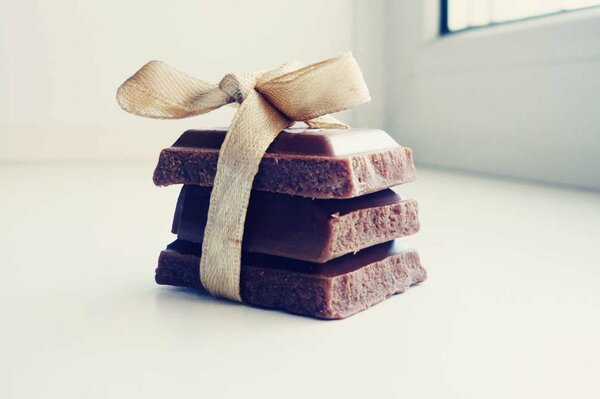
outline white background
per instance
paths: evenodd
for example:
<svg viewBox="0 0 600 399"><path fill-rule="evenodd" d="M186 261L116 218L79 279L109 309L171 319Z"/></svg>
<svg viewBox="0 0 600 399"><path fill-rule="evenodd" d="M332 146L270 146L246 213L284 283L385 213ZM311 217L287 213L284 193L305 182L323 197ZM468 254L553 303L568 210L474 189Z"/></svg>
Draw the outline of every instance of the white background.
<svg viewBox="0 0 600 399"><path fill-rule="evenodd" d="M13 165L0 168L0 185L11 194L0 198L0 218L2 250L0 304L0 399L74 398L120 399L125 398L312 398L364 399L369 398L483 398L598 399L597 371L600 367L600 271L598 261L600 202L596 194L420 169L420 180L402 187L402 194L419 200L421 232L404 240L418 249L429 280L343 321L324 321L255 308L208 297L191 290L156 285L152 277L159 251L174 237L168 232L179 187L158 190L147 179L154 161L138 163Z"/></svg>
<svg viewBox="0 0 600 399"><path fill-rule="evenodd" d="M599 193L540 185L532 180L600 190L599 43L598 10L590 10L438 38L438 1L314 1L202 1L9 0L0 2L0 272L0 398L247 397L508 398L599 398L597 377L600 355ZM155 286L152 276L158 253L174 237L168 232L179 187L154 188L150 179L158 152L187 128L227 125L235 109L226 108L186 121L155 121L132 116L121 111L113 98L119 84L148 60L161 59L195 76L217 83L226 72L262 70L289 60L317 61L351 49L360 62L374 101L340 116L355 126L384 127L402 144L414 148L420 180L402 188L402 193L419 201L422 232L406 240L418 248L430 278L423 284L344 321L325 322L223 302L186 290ZM525 178L520 182L490 178L491 174ZM489 175L481 178L455 172L456 168Z"/></svg>
<svg viewBox="0 0 600 399"><path fill-rule="evenodd" d="M216 83L228 72L247 72L272 68L290 60L314 62L337 55L350 49L353 18L352 2L341 0L327 1L210 1L188 0L161 1L32 0L0 2L0 30L3 39L0 43L0 103L0 160L19 160L154 159L161 148L171 144L182 131L194 127L227 126L236 108L228 107L191 120L177 121L147 120L127 114L118 107L115 100L116 88L148 60L160 59L194 76Z"/></svg>

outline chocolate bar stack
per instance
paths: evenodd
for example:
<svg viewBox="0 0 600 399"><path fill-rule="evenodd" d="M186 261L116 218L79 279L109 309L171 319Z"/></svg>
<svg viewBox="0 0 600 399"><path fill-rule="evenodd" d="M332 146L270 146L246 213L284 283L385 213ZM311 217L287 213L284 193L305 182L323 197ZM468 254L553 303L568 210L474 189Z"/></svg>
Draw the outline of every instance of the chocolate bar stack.
<svg viewBox="0 0 600 399"><path fill-rule="evenodd" d="M386 133L380 130L360 129L285 129L273 142L262 160L254 182L244 230L240 289L244 303L325 319L336 319L348 317L425 280L426 276L417 252L397 239L419 231L417 201L402 198L393 187L414 180L416 176L411 150L399 145ZM202 288L199 271L200 255L212 184L215 175L219 150L227 130L191 130L184 133L173 146L162 151L154 175L155 185L183 184L176 208L172 228L177 237L160 255L155 277L158 284Z"/></svg>

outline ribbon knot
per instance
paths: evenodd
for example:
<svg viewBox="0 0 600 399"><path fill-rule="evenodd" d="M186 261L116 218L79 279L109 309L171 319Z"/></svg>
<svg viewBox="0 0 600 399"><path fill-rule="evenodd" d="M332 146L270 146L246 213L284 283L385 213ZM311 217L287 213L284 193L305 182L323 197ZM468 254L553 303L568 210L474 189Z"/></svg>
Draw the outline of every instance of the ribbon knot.
<svg viewBox="0 0 600 399"><path fill-rule="evenodd" d="M228 94L235 102L242 103L247 97L250 91L254 90L257 80L256 74L245 74L241 75L239 74L229 73L223 77L219 84L219 88Z"/></svg>
<svg viewBox="0 0 600 399"><path fill-rule="evenodd" d="M211 294L238 301L242 300L240 292L241 248L245 218L253 181L266 150L279 133L295 121L304 121L312 128L344 128L348 126L327 115L370 101L369 93L357 63L350 52L337 57L303 67L296 63L288 63L271 71L249 74L228 74L216 85L193 78L159 61L150 61L121 85L117 92L117 101L125 111L141 116L153 118L178 119L206 113L232 102L238 102L240 106L232 121L220 150L203 239L200 272L201 283Z"/></svg>

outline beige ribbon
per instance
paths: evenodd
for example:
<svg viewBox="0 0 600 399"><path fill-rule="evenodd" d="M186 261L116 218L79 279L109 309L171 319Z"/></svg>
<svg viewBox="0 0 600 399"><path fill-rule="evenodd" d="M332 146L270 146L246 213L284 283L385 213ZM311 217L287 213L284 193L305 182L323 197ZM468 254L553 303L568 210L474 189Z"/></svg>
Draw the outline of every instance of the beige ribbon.
<svg viewBox="0 0 600 399"><path fill-rule="evenodd" d="M153 118L179 119L209 112L226 104L235 102L240 104L220 150L204 235L200 265L200 275L202 286L213 295L241 301L240 287L241 249L245 219L252 185L261 160L268 147L280 132L295 121L304 121L312 128L346 128L347 126L327 114L343 110L369 101L370 97L361 72L351 53L303 67L295 63L289 63L271 71L241 75L228 73L217 86L188 76L159 61L150 61L119 87L116 100L125 111L141 116Z"/></svg>

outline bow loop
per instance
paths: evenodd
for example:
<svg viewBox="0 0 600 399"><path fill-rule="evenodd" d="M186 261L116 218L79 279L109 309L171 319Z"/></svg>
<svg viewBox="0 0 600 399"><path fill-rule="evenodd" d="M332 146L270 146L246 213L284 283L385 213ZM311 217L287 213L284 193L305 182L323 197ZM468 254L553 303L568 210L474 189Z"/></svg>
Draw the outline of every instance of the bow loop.
<svg viewBox="0 0 600 399"><path fill-rule="evenodd" d="M281 112L296 121L306 121L349 108L370 101L369 92L359 67L350 52L337 57L298 69L259 83L255 88L273 105Z"/></svg>
<svg viewBox="0 0 600 399"><path fill-rule="evenodd" d="M233 101L216 85L191 77L160 61L150 61L141 68L118 88L116 99L121 108L130 113L149 118L168 119L179 119L209 112Z"/></svg>

